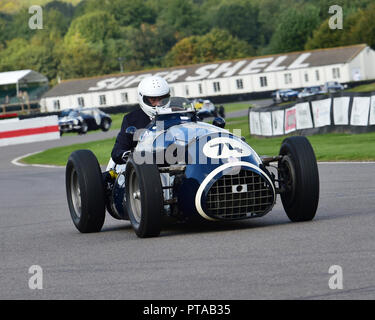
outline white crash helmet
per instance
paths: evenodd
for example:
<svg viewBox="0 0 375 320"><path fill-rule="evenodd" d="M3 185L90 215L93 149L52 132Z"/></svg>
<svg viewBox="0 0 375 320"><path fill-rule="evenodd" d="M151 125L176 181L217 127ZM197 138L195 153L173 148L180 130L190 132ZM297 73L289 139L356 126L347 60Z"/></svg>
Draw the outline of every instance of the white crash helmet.
<svg viewBox="0 0 375 320"><path fill-rule="evenodd" d="M164 109L168 108L170 104L170 89L168 84L166 80L161 77L157 76L151 76L144 79L139 83L138 88L138 101L142 109L150 118L154 117L157 112L159 108ZM159 105L155 107L151 105L150 101L149 101L148 97L160 97L161 99Z"/></svg>

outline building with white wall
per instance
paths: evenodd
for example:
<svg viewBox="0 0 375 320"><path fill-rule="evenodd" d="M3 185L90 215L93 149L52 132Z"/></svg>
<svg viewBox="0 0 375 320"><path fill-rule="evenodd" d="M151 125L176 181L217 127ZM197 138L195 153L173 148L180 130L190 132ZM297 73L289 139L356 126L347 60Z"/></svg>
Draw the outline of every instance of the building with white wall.
<svg viewBox="0 0 375 320"><path fill-rule="evenodd" d="M228 96L240 96L246 94L290 88L300 88L317 85L321 85L329 81L337 81L341 83L346 83L375 79L375 51L365 44L350 46L315 50L223 61L187 66L137 72L63 81L45 94L41 100L41 105L44 110L51 111L80 107L106 107L132 105L137 104L137 85L144 78L151 75L159 75L163 77L170 83L172 95L190 98Z"/></svg>

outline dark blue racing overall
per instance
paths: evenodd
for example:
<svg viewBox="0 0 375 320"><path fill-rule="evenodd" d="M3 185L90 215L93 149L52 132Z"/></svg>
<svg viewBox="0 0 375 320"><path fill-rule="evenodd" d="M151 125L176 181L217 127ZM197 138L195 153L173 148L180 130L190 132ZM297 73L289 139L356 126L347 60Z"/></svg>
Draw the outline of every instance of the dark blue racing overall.
<svg viewBox="0 0 375 320"><path fill-rule="evenodd" d="M116 164L123 164L125 163L121 156L126 152L130 150L136 146L137 142L133 140L133 135L126 133L126 128L133 126L138 129L142 129L146 127L151 121L148 115L144 113L144 111L140 108L136 109L138 110L133 111L128 114L124 116L122 124L121 129L117 137L112 151L111 156L113 160Z"/></svg>

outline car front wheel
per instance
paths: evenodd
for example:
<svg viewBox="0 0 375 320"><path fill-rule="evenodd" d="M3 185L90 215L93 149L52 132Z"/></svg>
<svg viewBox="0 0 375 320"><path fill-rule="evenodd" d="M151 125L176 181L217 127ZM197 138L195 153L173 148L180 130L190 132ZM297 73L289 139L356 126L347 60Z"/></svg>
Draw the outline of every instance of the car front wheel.
<svg viewBox="0 0 375 320"><path fill-rule="evenodd" d="M126 185L126 205L130 221L134 230L138 237L142 238L159 236L161 229L161 220L164 207L164 203L160 174L156 165L152 164L146 164L138 165L131 156L126 165L125 177Z"/></svg>
<svg viewBox="0 0 375 320"><path fill-rule="evenodd" d="M290 220L295 222L312 220L315 216L317 210L319 199L319 173L316 158L312 147L308 139L302 136L288 137L283 141L280 151L281 159L278 164L278 168L280 185L284 191L281 194L281 199L285 210Z"/></svg>
<svg viewBox="0 0 375 320"><path fill-rule="evenodd" d="M66 167L66 191L68 204L72 220L77 229L82 233L99 232L104 224L105 214L105 199L103 183L101 171L97 160L94 154L88 150L77 150L72 153L69 158Z"/></svg>

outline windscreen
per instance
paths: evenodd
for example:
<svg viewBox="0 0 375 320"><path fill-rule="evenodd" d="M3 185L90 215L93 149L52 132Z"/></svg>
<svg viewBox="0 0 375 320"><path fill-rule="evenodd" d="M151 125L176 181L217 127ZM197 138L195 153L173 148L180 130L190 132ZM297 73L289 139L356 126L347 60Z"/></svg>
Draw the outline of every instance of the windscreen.
<svg viewBox="0 0 375 320"><path fill-rule="evenodd" d="M160 114L173 113L178 112L193 111L194 107L191 101L183 97L171 97L169 106L166 108L164 107L158 108L158 113ZM161 105L165 105L165 102L161 101Z"/></svg>

